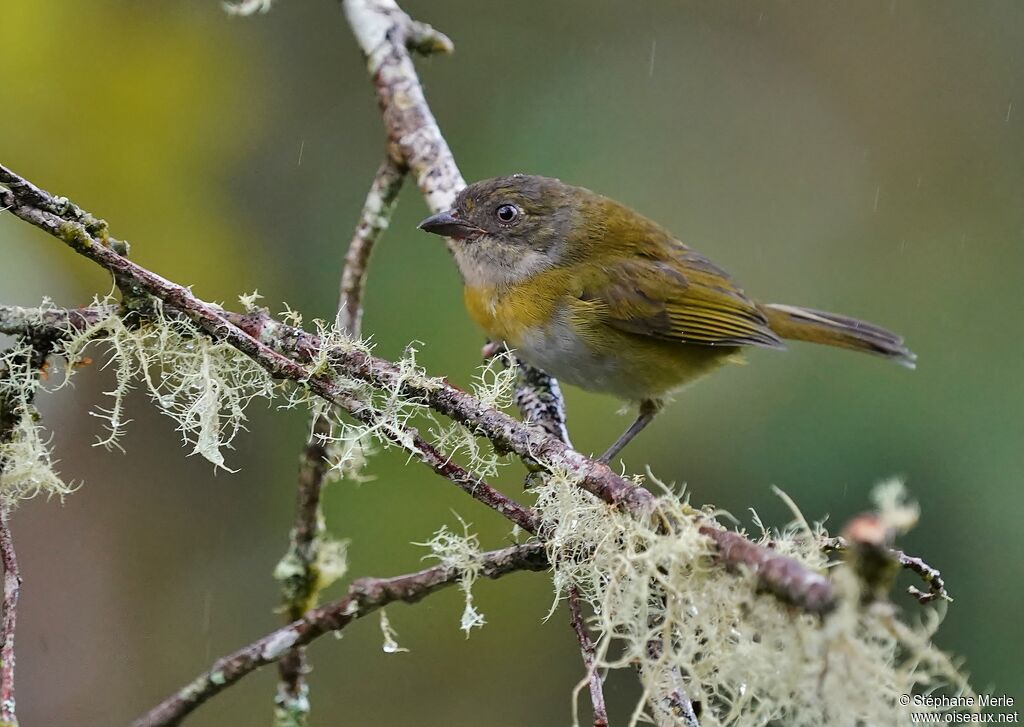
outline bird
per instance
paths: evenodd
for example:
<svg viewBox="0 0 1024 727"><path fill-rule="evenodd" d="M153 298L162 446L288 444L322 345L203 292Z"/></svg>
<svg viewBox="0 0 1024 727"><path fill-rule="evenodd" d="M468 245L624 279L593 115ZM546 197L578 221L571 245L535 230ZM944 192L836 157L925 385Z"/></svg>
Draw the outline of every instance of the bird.
<svg viewBox="0 0 1024 727"><path fill-rule="evenodd" d="M803 341L872 354L914 369L917 360L899 335L879 326L843 315L792 305L760 303L748 296L727 272L660 225L623 204L588 189L543 176L518 174L481 180L460 190L451 208L428 217L417 227L447 239L464 283L464 301L470 316L492 341L503 345L525 362L582 389L613 395L639 406L635 420L598 460L607 464L654 419L672 393L728 363L741 361L744 348L785 349L785 341Z"/></svg>

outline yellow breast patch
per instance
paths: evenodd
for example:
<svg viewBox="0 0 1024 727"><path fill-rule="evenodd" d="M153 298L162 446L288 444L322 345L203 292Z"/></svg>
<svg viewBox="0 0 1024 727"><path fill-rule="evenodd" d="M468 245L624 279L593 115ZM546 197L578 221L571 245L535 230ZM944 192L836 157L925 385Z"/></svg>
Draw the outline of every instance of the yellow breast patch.
<svg viewBox="0 0 1024 727"><path fill-rule="evenodd" d="M505 342L512 348L519 346L524 332L543 326L548 323L555 314L560 296L552 284L549 271L512 285L498 286L465 286L464 291L464 301L470 315L492 340Z"/></svg>

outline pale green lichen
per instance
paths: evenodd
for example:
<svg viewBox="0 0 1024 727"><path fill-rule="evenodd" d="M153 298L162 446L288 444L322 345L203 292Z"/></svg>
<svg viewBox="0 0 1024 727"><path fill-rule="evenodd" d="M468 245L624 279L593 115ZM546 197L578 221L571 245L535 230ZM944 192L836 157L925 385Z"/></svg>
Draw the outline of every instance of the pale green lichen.
<svg viewBox="0 0 1024 727"><path fill-rule="evenodd" d="M456 422L451 422L445 425L438 425L431 429L436 446L449 457L466 462L466 468L484 478L497 477L500 468L508 463L509 459L498 454L489 442L482 440L467 427ZM472 393L484 406L500 410L511 406L519 373L515 364L502 361L497 357L491 357L481 368L472 386Z"/></svg>
<svg viewBox="0 0 1024 727"><path fill-rule="evenodd" d="M192 453L201 455L219 467L226 468L222 451L230 447L236 435L245 428L247 406L256 398L271 399L275 392L275 382L263 368L227 343L213 341L185 318L165 313L159 301L154 300L148 316L137 324L131 324L113 312L70 337L59 351L68 362L66 382L70 380L75 367L84 360L88 349L97 348L105 355L104 367L113 367L115 387L106 393L112 403L94 413L106 421L108 433L97 443L108 448L117 447L126 425L125 404L128 393L137 386L144 390L160 411L174 420L184 442L192 446ZM96 310L110 310L113 300L94 301Z"/></svg>
<svg viewBox="0 0 1024 727"><path fill-rule="evenodd" d="M876 506L884 526L893 532L899 534L907 532L916 525L920 516L920 509L916 502L909 501L904 481L898 479L894 479L878 485L872 492L872 500Z"/></svg>
<svg viewBox="0 0 1024 727"><path fill-rule="evenodd" d="M59 237L76 250L86 250L91 247L93 243L93 239L86 228L81 223L70 221L64 221L59 225L58 230Z"/></svg>
<svg viewBox="0 0 1024 727"><path fill-rule="evenodd" d="M238 297L239 302L246 312L254 312L258 310L257 302L264 297L258 292L258 288L250 293L240 294Z"/></svg>
<svg viewBox="0 0 1024 727"><path fill-rule="evenodd" d="M436 531L431 539L425 542L416 544L430 549L431 553L423 557L438 560L443 567L459 574L459 587L464 596L465 604L460 621L460 627L468 638L472 629L481 627L486 624L483 614L476 609L472 592L472 588L480 573L481 563L479 542L477 536L469 532L469 526L460 520L463 530L463 535L455 534L445 526Z"/></svg>
<svg viewBox="0 0 1024 727"><path fill-rule="evenodd" d="M892 603L861 604L860 585L849 565L833 565L832 575L841 605L825 619L795 612L769 595L758 595L754 576L730 574L718 564L693 512L668 494L659 501L676 523L668 534L621 513L582 490L566 474L555 473L540 490L538 504L558 597L575 585L594 612L590 625L595 637L598 669L639 668L644 697L630 723L675 724L664 708L664 693L674 684L681 685L690 699L702 702L702 727L784 724L789 727L883 725L905 724L908 712L899 702L900 695L945 688L952 694L970 693L970 687L948 657L930 643L943 611L927 610L921 624L911 626L901 621ZM824 529L799 522L780 531L766 531L761 541L819 572L830 566L820 546Z"/></svg>
<svg viewBox="0 0 1024 727"><path fill-rule="evenodd" d="M339 540L324 536L321 541L316 556L316 569L318 573L317 590L325 589L345 576L348 569L347 555L350 541L343 539Z"/></svg>
<svg viewBox="0 0 1024 727"><path fill-rule="evenodd" d="M48 436L40 423L40 418L33 402L40 385L39 372L32 367L33 352L30 344L21 341L0 357L0 404L5 410L0 416L11 428L0 439L0 505L7 508L19 500L31 498L39 494L62 497L72 491L73 486L65 482L56 471Z"/></svg>

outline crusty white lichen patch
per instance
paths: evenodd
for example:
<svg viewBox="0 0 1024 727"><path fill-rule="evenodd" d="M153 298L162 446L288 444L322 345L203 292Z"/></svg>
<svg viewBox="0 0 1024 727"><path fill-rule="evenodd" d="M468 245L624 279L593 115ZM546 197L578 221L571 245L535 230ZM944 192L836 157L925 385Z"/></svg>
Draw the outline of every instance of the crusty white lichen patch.
<svg viewBox="0 0 1024 727"><path fill-rule="evenodd" d="M596 638L598 669L638 668L645 696L632 720L673 725L664 699L677 685L702 706L701 726L750 727L773 724L801 727L905 724L908 718L899 696L943 688L953 693L969 693L969 686L947 656L930 643L941 619L942 609L927 609L908 624L890 602L861 603L860 586L851 568L836 564L831 572L840 597L838 610L823 619L795 611L768 595L758 594L753 576L730 574L714 560L709 541L700 534L694 513L667 494L660 503L675 514L676 526L667 534L616 511L576 486L568 476L556 474L540 489L538 505L554 575L557 598L575 585L594 612L590 625ZM766 532L762 540L818 571L828 566L819 543L825 531L817 525L809 537L804 523L778 531Z"/></svg>

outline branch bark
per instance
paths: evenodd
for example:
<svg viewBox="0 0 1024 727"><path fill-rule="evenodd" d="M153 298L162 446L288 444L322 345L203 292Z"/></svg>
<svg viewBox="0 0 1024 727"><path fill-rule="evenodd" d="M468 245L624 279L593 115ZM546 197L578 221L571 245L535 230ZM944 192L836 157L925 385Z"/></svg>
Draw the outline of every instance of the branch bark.
<svg viewBox="0 0 1024 727"><path fill-rule="evenodd" d="M608 727L608 717L604 699L602 679L595 666L595 651L581 611L578 588L571 586L568 593L568 606L570 614L570 622L579 643L584 664L586 669L590 695L593 711L593 727Z"/></svg>
<svg viewBox="0 0 1024 727"><path fill-rule="evenodd" d="M379 167L366 198L353 236L348 247L340 285L339 305L337 321L340 327L354 337L360 337L363 308L363 297L370 256L379 238L388 226L400 190L406 174L405 166L388 153Z"/></svg>
<svg viewBox="0 0 1024 727"><path fill-rule="evenodd" d="M414 603L434 592L457 582L461 575L460 571L442 566L436 566L417 572L389 578L361 578L351 584L344 598L309 611L301 618L214 662L210 669L180 689L147 713L133 722L133 727L164 727L178 724L190 713L209 699L260 667L277 661L291 649L307 645L324 634L341 630L354 620L363 617L392 602L399 601ZM495 579L519 570L537 571L546 569L548 565L543 547L539 544L526 544L484 553L481 557L480 575Z"/></svg>
<svg viewBox="0 0 1024 727"><path fill-rule="evenodd" d="M12 538L8 523L8 509L4 506L0 511L0 561L3 567L3 589L2 612L0 616L0 727L17 727L14 681L15 665L15 654L14 650L17 606L19 596L21 580Z"/></svg>
<svg viewBox="0 0 1024 727"><path fill-rule="evenodd" d="M368 71L373 81L389 141L398 152L416 181L430 209L437 212L450 208L457 193L466 185L451 152L426 101L416 70L409 52L410 47L421 52L451 52L453 46L448 38L428 25L414 21L392 0L343 0L341 4L352 31L366 59Z"/></svg>

